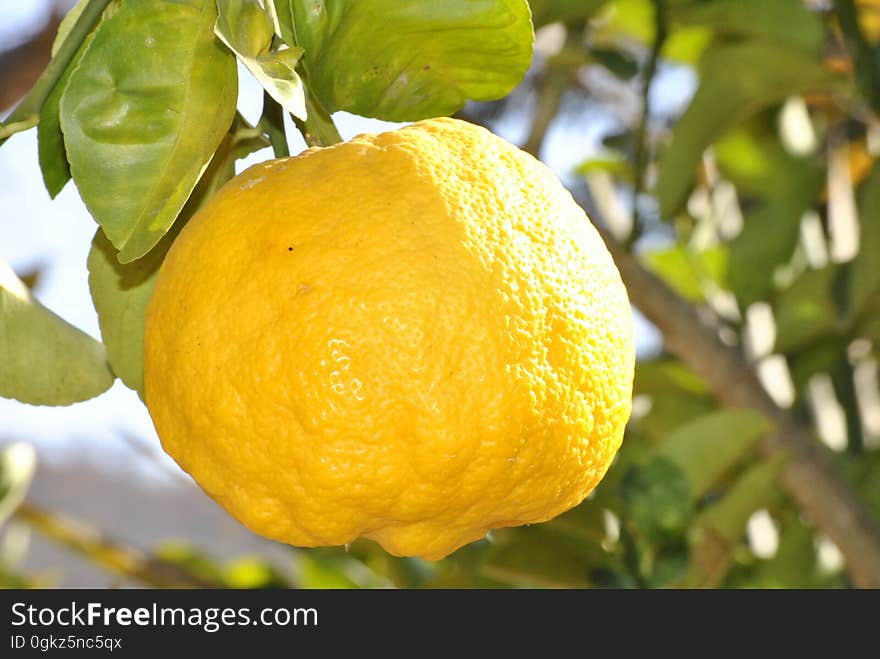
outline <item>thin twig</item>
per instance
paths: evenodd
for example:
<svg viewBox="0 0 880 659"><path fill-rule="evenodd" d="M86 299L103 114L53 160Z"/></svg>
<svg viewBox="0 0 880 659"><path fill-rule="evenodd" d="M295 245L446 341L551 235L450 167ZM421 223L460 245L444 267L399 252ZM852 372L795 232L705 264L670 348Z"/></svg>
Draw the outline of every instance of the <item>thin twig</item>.
<svg viewBox="0 0 880 659"><path fill-rule="evenodd" d="M523 146L523 150L538 158L549 128L553 120L557 115L565 92L568 86L569 72L567 67L556 65L551 60L539 79L536 90L538 95L537 105L528 136Z"/></svg>
<svg viewBox="0 0 880 659"><path fill-rule="evenodd" d="M14 131L27 129L39 114L45 101L75 55L84 40L99 22L102 14L110 0L88 0L85 7L49 64L25 97L3 124L7 127L6 133L0 139L0 146Z"/></svg>
<svg viewBox="0 0 880 659"><path fill-rule="evenodd" d="M4 48L0 53L0 113L9 108L25 96L42 73L51 58L51 50L60 21L60 16L54 12L40 31L24 43L9 49Z"/></svg>
<svg viewBox="0 0 880 659"><path fill-rule="evenodd" d="M284 124L284 111L280 104L271 97L268 93L264 91L263 104L263 108L261 116L257 126L269 139L272 146L275 158L281 158L290 156Z"/></svg>
<svg viewBox="0 0 880 659"><path fill-rule="evenodd" d="M807 517L838 546L846 561L847 569L855 586L880 589L880 524L834 467L827 453L815 439L809 430L775 404L766 392L752 369L739 353L722 342L714 327L708 326L695 307L680 297L661 280L643 268L636 258L604 229L601 219L593 212L593 220L617 265L632 302L663 334L666 347L694 372L705 380L714 397L726 407L755 409L777 423L775 431L761 442L760 449L766 457L782 453L789 455L780 482Z"/></svg>
<svg viewBox="0 0 880 659"><path fill-rule="evenodd" d="M81 522L43 510L31 504L23 503L17 509L15 517L55 542L97 564L108 571L139 582L151 587L164 588L209 588L220 586L194 575L177 565L145 554L136 549L105 537L99 532Z"/></svg>
<svg viewBox="0 0 880 659"><path fill-rule="evenodd" d="M633 218L632 229L626 243L630 248L640 236L644 223L639 212L639 200L645 191L646 173L650 155L648 140L648 132L651 115L650 96L651 87L656 74L661 53L668 35L666 8L666 0L654 0L655 14L655 36L642 77L641 99L642 103L642 112L635 136L633 167Z"/></svg>

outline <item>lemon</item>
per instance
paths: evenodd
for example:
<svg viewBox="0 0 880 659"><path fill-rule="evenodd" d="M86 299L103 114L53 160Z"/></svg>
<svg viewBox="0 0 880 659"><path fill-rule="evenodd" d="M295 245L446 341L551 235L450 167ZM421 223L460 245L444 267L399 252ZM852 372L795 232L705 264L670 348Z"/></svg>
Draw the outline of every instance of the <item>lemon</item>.
<svg viewBox="0 0 880 659"><path fill-rule="evenodd" d="M163 263L147 314L145 346L145 398L164 449L227 511L256 533L297 546L341 545L360 537L372 538L392 554L438 559L496 528L546 521L581 502L602 478L619 446L630 411L634 357L631 310L620 276L593 225L551 172L534 158L480 127L446 118L423 121L389 133L358 136L349 142L255 165L228 183L186 225Z"/></svg>

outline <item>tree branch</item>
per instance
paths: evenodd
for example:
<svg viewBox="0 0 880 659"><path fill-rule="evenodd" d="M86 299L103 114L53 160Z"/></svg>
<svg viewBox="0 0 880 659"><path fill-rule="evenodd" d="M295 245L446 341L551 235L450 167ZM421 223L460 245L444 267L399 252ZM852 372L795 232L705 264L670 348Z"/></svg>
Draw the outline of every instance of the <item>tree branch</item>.
<svg viewBox="0 0 880 659"><path fill-rule="evenodd" d="M668 30L666 12L666 0L654 0L655 14L655 38L642 77L642 87L641 91L642 109L641 115L634 139L635 147L633 162L633 167L632 228L627 241L627 246L632 246L641 234L643 224L638 210L639 206L639 199L645 191L645 184L646 172L649 159L648 136L648 128L651 115L650 96L651 87L655 77L660 56L667 38Z"/></svg>
<svg viewBox="0 0 880 659"><path fill-rule="evenodd" d="M30 504L24 503L17 508L15 517L54 541L109 571L156 588L211 588L219 585L202 579L174 564L145 554L136 549L104 537L97 531L79 522L54 513L50 513Z"/></svg>
<svg viewBox="0 0 880 659"><path fill-rule="evenodd" d="M880 525L832 464L827 453L815 440L810 431L774 403L760 383L755 373L738 352L723 343L714 329L701 318L696 308L678 296L665 283L642 267L635 257L618 244L606 231L599 229L618 267L633 304L662 332L668 349L705 381L716 399L726 406L754 409L776 422L776 429L761 442L760 450L767 457L783 452L789 456L780 483L812 523L836 544L846 559L847 568L854 584L866 588L880 588Z"/></svg>
<svg viewBox="0 0 880 659"><path fill-rule="evenodd" d="M0 52L0 111L5 110L24 97L43 71L51 58L51 48L60 20L54 13L51 18L41 30L28 41L14 48Z"/></svg>
<svg viewBox="0 0 880 659"><path fill-rule="evenodd" d="M279 158L288 157L290 154L285 131L283 108L268 93L264 91L263 98L263 110L257 126L269 139L273 149L274 158Z"/></svg>
<svg viewBox="0 0 880 659"><path fill-rule="evenodd" d="M880 588L880 524L840 475L810 431L774 403L764 389L753 370L740 354L722 342L714 328L706 323L695 307L680 297L661 280L641 266L636 257L614 239L598 222L594 222L615 261L632 302L663 334L667 348L706 382L714 397L725 406L757 410L776 423L775 430L760 443L761 453L768 457L782 453L788 457L781 478L781 484L812 523L836 544L845 558L848 571L854 584L863 588Z"/></svg>
<svg viewBox="0 0 880 659"><path fill-rule="evenodd" d="M32 124L38 116L45 101L88 35L99 21L110 0L89 0L56 53L24 98L3 123L7 128L14 126L25 128ZM0 146L12 132L7 130L5 135L0 136Z"/></svg>
<svg viewBox="0 0 880 659"><path fill-rule="evenodd" d="M523 150L538 158L550 125L557 114L564 94L568 86L569 68L549 62L546 69L541 75L537 85L538 100L536 109L528 136L523 146Z"/></svg>

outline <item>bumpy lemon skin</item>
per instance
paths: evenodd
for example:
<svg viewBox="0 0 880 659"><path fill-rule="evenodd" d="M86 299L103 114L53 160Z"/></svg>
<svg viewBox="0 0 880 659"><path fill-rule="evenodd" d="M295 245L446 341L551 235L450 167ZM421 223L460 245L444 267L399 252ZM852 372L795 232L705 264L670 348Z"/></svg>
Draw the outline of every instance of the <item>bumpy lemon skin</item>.
<svg viewBox="0 0 880 659"><path fill-rule="evenodd" d="M342 545L362 536L378 541L390 554L439 559L494 528L546 521L580 503L603 477L620 445L630 411L634 361L631 310L620 276L593 225L551 172L537 160L480 127L446 118L423 121L383 135L360 135L349 142L255 165L228 183L183 229L163 264L145 322L145 398L164 449L226 510L256 533L297 546Z"/></svg>

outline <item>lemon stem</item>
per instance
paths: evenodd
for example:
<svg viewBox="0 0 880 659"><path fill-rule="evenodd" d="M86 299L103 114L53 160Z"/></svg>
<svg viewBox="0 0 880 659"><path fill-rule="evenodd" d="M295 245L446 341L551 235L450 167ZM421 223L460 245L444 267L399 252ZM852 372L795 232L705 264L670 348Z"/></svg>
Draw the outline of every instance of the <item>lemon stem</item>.
<svg viewBox="0 0 880 659"><path fill-rule="evenodd" d="M283 108L266 92L264 92L263 109L262 115L258 123L258 127L268 138L272 146L274 155L277 158L286 157L290 155L285 130L283 116Z"/></svg>
<svg viewBox="0 0 880 659"><path fill-rule="evenodd" d="M305 72L298 66L297 71L303 79L306 90L306 101L307 119L303 121L293 115L294 123L302 135L307 145L311 147L316 146L323 147L338 143L342 141L340 134L330 114L310 90Z"/></svg>

